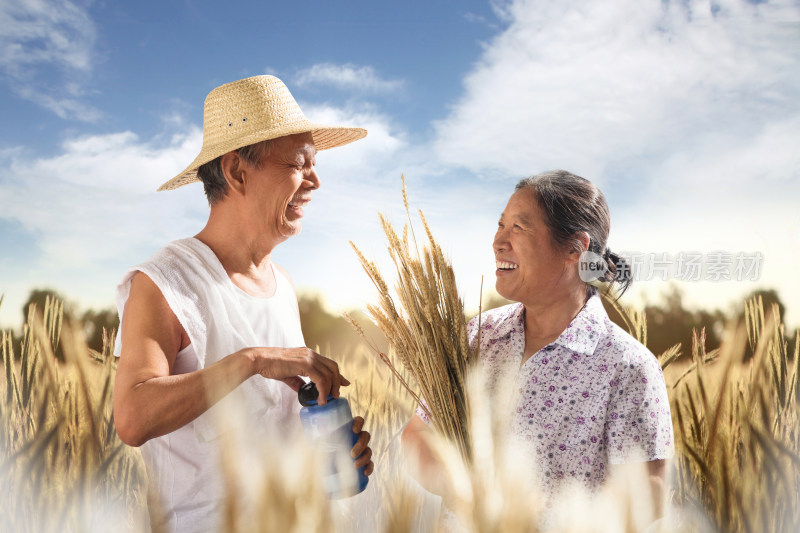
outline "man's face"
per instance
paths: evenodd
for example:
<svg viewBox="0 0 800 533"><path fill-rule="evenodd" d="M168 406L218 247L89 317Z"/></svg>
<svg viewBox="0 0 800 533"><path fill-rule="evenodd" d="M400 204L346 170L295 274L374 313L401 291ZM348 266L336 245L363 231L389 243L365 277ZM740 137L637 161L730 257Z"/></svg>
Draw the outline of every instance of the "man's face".
<svg viewBox="0 0 800 533"><path fill-rule="evenodd" d="M315 169L315 161L316 151L311 133L304 133L274 139L271 152L262 158L260 168L249 167L249 179L245 189L245 199L255 217L255 223L263 226L263 231L273 234L283 240L300 232L302 227L301 220L304 214L303 207L310 202L313 190L319 188L320 181Z"/></svg>

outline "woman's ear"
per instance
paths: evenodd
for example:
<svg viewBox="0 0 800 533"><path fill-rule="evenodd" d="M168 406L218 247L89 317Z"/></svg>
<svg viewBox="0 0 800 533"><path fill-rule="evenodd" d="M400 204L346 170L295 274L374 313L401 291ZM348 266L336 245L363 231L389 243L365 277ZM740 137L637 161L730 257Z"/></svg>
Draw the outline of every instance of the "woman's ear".
<svg viewBox="0 0 800 533"><path fill-rule="evenodd" d="M230 191L235 191L241 194L244 190L244 162L236 151L226 153L222 156L220 164L222 173L226 180Z"/></svg>
<svg viewBox="0 0 800 533"><path fill-rule="evenodd" d="M575 242L579 244L580 248L576 247L570 248L568 252L567 259L568 264L576 263L580 260L580 256L586 251L588 251L590 243L590 238L587 232L581 231L573 235Z"/></svg>

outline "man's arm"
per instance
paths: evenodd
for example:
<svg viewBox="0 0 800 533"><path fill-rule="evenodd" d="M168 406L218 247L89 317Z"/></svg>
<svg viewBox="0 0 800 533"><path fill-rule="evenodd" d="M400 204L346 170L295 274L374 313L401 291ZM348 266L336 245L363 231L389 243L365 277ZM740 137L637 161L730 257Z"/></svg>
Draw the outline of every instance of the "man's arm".
<svg viewBox="0 0 800 533"><path fill-rule="evenodd" d="M350 384L339 372L337 364L307 348L246 348L228 356L205 368L185 374L171 375L177 353L189 343L186 334L158 288L144 273L138 273L132 280L130 294L123 313L122 346L115 382L113 405L116 429L122 441L132 446L139 446L148 440L171 432L194 420L248 378L258 373L267 378L282 380L295 389L303 383L298 376L306 376L316 383L323 404L329 392L335 397L339 397L339 386Z"/></svg>

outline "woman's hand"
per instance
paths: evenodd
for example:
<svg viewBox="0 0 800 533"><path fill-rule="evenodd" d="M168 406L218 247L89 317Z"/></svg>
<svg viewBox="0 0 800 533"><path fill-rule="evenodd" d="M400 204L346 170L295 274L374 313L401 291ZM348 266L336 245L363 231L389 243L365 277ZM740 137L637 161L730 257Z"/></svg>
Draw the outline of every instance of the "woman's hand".
<svg viewBox="0 0 800 533"><path fill-rule="evenodd" d="M368 444L371 437L369 433L362 430L365 422L363 417L357 416L354 420L352 428L354 433L358 434L359 436L351 451L351 456L356 459L354 465L356 469L366 466L364 472L368 477L374 471L374 464L372 460L372 451Z"/></svg>
<svg viewBox="0 0 800 533"><path fill-rule="evenodd" d="M317 353L307 347L293 348L247 348L241 351L253 362L253 374L259 374L263 377L282 381L296 391L305 383L299 376L309 377L315 384L319 392L318 405L325 405L329 394L336 398L340 397L340 386L347 386L351 383L340 374L338 364L334 361Z"/></svg>
<svg viewBox="0 0 800 533"><path fill-rule="evenodd" d="M429 444L429 436L432 430L416 413L404 430L401 437L404 452L408 461L407 465L411 474L423 488L432 493L445 497L449 488L446 483L442 465L437 458Z"/></svg>

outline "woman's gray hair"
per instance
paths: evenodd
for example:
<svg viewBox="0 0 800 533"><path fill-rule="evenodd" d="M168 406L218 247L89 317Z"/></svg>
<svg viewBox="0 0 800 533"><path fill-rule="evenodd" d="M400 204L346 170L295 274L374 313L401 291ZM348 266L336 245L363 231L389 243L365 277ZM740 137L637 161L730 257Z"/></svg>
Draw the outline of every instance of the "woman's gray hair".
<svg viewBox="0 0 800 533"><path fill-rule="evenodd" d="M588 180L564 170L551 170L520 180L515 187L515 192L524 189L532 191L540 209L554 245L579 252L584 252L583 243L576 235L582 232L588 234L590 240L588 250L602 257L605 263L600 281L620 283L620 296L632 283L631 270L625 261L608 249L607 242L610 229L610 214L606 200L602 192ZM594 287L589 286L588 292L595 293Z"/></svg>
<svg viewBox="0 0 800 533"><path fill-rule="evenodd" d="M200 166L197 171L197 176L203 184L205 193L210 207L221 201L228 191L228 186L221 168L221 163L222 155ZM250 165L256 168L260 168L263 158L271 154L274 140L270 139L246 146L236 150L240 157Z"/></svg>

